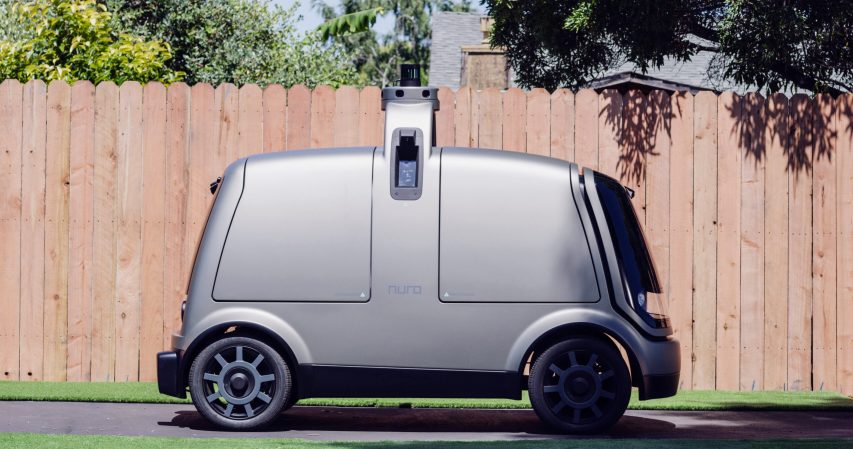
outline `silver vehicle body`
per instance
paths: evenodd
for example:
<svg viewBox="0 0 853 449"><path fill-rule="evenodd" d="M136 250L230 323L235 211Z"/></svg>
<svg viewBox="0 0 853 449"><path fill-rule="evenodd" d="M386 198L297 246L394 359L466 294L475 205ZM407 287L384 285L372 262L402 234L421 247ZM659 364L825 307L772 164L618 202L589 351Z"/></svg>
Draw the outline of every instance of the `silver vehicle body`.
<svg viewBox="0 0 853 449"><path fill-rule="evenodd" d="M647 382L657 376L676 376L680 368L677 342L669 337L671 329L648 326L630 306L624 283L608 281L621 278L611 233L595 229L606 220L596 192L593 171L556 159L502 151L431 146L435 91L425 100L416 96L425 89L406 89L402 101L386 101L385 146L294 151L253 156L236 161L225 172L199 246L188 291L182 330L172 338L175 352L186 359L213 336L241 326L273 337L299 369L295 380L300 396L446 396L519 397L524 366L539 341L558 334L589 332L608 335L625 349L643 397L661 396ZM395 195L397 144L409 134L418 142L417 189ZM461 380L458 387L416 387L415 383L431 384L436 378ZM411 373L411 383L387 381L387 373ZM182 362L176 386L183 393L187 371ZM379 375L385 385L369 380ZM466 383L477 378L479 387Z"/></svg>

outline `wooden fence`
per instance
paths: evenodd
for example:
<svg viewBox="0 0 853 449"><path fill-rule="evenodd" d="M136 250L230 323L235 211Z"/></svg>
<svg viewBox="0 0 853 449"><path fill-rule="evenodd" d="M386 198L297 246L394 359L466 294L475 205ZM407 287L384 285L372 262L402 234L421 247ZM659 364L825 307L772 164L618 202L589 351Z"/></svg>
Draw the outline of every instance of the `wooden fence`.
<svg viewBox="0 0 853 449"><path fill-rule="evenodd" d="M437 144L511 149L565 159L617 176L638 192L634 202L643 221L666 292L683 358L682 388L739 390L853 390L853 95L818 98L701 93L675 95L559 90L549 95L545 90L462 90L440 89L441 110L437 114ZM170 333L179 328L179 310L195 245L210 198L207 186L231 160L253 153L301 148L381 143L383 122L378 89L281 87L185 85L137 84L52 83L4 81L0 87L0 379L94 381L155 379L155 353L168 346Z"/></svg>

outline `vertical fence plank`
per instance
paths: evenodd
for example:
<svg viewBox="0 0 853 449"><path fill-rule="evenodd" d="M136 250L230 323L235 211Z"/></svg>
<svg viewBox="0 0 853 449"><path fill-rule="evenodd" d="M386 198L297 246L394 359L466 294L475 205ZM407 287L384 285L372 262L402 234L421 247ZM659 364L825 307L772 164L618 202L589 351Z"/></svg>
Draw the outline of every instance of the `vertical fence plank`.
<svg viewBox="0 0 853 449"><path fill-rule="evenodd" d="M20 376L19 342L20 331L21 253L21 208L22 196L21 185L22 159L23 87L17 80L5 80L0 85L0 261L0 309L0 364L0 380L18 380Z"/></svg>
<svg viewBox="0 0 853 449"><path fill-rule="evenodd" d="M211 149L218 145L218 123L214 89L208 84L197 84L191 87L189 141L190 162L188 168L187 201L187 223L185 227L185 239L189 246L189 250L184 254L185 258L182 265L189 271L192 266L195 249L199 241L206 217L206 213L210 198L210 193L207 188L215 172L211 163L207 162L210 158Z"/></svg>
<svg viewBox="0 0 853 449"><path fill-rule="evenodd" d="M477 147L482 147L479 140L480 114L479 110L482 96L482 91L476 91L472 89L471 91L470 108L470 133L469 144L464 146Z"/></svg>
<svg viewBox="0 0 853 449"><path fill-rule="evenodd" d="M740 325L740 359L739 390L759 390L763 388L764 308L764 246L764 179L766 155L764 137L764 100L759 94L748 94L743 100L739 129L746 140L742 155L740 195L741 202L740 251L740 286L741 292Z"/></svg>
<svg viewBox="0 0 853 449"><path fill-rule="evenodd" d="M267 86L263 91L263 153L282 151L286 149L286 116L287 92L282 85L273 84Z"/></svg>
<svg viewBox="0 0 853 449"><path fill-rule="evenodd" d="M517 88L512 88L502 93L502 127L501 148L507 150L522 152L526 152L526 134L527 96L524 92Z"/></svg>
<svg viewBox="0 0 853 449"><path fill-rule="evenodd" d="M503 124L502 119L503 115L502 98L502 93L497 88L489 88L478 92L476 96L478 101L476 129L477 131L477 146L484 148L499 149L503 148L502 133Z"/></svg>
<svg viewBox="0 0 853 449"><path fill-rule="evenodd" d="M462 86L455 94L454 122L455 124L455 136L454 141L456 146L465 147L473 146L472 119L474 111L472 103L472 99L473 95L470 87Z"/></svg>
<svg viewBox="0 0 853 449"><path fill-rule="evenodd" d="M338 147L351 146L357 145L359 138L359 92L356 88L349 86L343 86L335 91L335 108L334 119L330 124L333 128L326 131L333 133L333 144Z"/></svg>
<svg viewBox="0 0 853 449"><path fill-rule="evenodd" d="M590 89L581 89L575 96L575 128L574 139L575 161L579 166L599 170L599 114L600 110L598 105L599 97L597 93Z"/></svg>
<svg viewBox="0 0 853 449"><path fill-rule="evenodd" d="M238 128L239 136L239 149L237 158L246 157L263 151L263 94L259 86L252 84L243 85L239 90L239 124ZM227 165L231 163L235 158L228 158L222 166L216 171L221 174Z"/></svg>
<svg viewBox="0 0 853 449"><path fill-rule="evenodd" d="M717 227L717 96L711 92L700 92L694 99L694 246L693 267L694 290L693 305L694 327L693 333L694 357L693 387L697 389L713 389L715 385L716 319L716 305Z"/></svg>
<svg viewBox="0 0 853 449"><path fill-rule="evenodd" d="M109 82L99 84L96 89L95 109L94 174L93 192L94 196L93 253L93 266L92 345L91 377L93 381L112 381L115 377L115 296L116 292L115 277L116 252L115 241L115 226L116 184L117 168L116 163L118 140L118 121L119 91L115 84Z"/></svg>
<svg viewBox="0 0 853 449"><path fill-rule="evenodd" d="M208 157L211 163L211 174L221 174L227 165L240 157L245 150L240 130L243 125L240 120L242 110L244 106L241 102L241 94L234 84L224 83L217 86L214 91L214 109L218 115L216 119L218 128L218 144L216 148L211 148Z"/></svg>
<svg viewBox="0 0 853 449"><path fill-rule="evenodd" d="M839 390L846 395L853 395L853 94L846 94L837 98L837 129L838 193L838 240L838 258L837 277L838 281L837 314L837 379Z"/></svg>
<svg viewBox="0 0 853 449"><path fill-rule="evenodd" d="M526 132L526 149L528 153L546 156L550 156L551 128L550 124L551 106L551 97L547 90L538 88L532 90L527 97Z"/></svg>
<svg viewBox="0 0 853 449"><path fill-rule="evenodd" d="M188 191L190 156L190 89L185 83L176 83L169 86L167 93L166 155L166 213L164 263L164 319L163 348L170 347L171 333L180 329L180 304L184 297L189 274L189 267L186 263L192 250L192 242L187 239L188 207Z"/></svg>
<svg viewBox="0 0 853 449"><path fill-rule="evenodd" d="M597 169L610 176L621 180L619 169L622 155L620 146L621 142L622 127L627 125L627 120L623 115L623 98L616 90L604 90L598 97L598 107L593 113L598 118L597 126L598 160L596 164ZM637 206L636 195L633 201L639 215L640 211Z"/></svg>
<svg viewBox="0 0 853 449"><path fill-rule="evenodd" d="M443 87L438 90L439 109L435 115L435 128L436 146L440 147L449 146L453 146L455 137L454 121L454 106L455 100L453 91L447 87ZM361 101L365 101L364 96Z"/></svg>
<svg viewBox="0 0 853 449"><path fill-rule="evenodd" d="M624 185L634 189L635 195L632 201L641 225L645 226L646 212L646 194L645 177L648 161L653 151L654 141L662 118L654 108L653 104L645 94L636 90L629 91L623 98L616 91L604 90L598 99L601 110L599 120L611 121L617 133L613 135L599 135L599 144L602 154L599 158L600 169L608 170ZM604 153L602 149L615 143L618 147L617 160L603 158L604 154L614 154L610 152ZM620 117L614 110L621 105L621 119ZM605 109L604 104L612 105L609 109Z"/></svg>
<svg viewBox="0 0 853 449"><path fill-rule="evenodd" d="M381 108L381 90L377 87L373 86L369 86L362 89L359 95L359 121L358 125L359 135L359 145L376 146L381 146L383 142L384 117ZM449 112L443 112L446 114L452 114L452 100L448 103L442 103L442 108L450 108ZM439 142L441 138L439 135Z"/></svg>
<svg viewBox="0 0 853 449"><path fill-rule="evenodd" d="M550 114L550 156L559 159L570 161L575 161L574 138L575 131L574 126L575 113L574 106L574 95L569 89L558 89L551 95Z"/></svg>
<svg viewBox="0 0 853 449"><path fill-rule="evenodd" d="M94 206L93 186L94 152L95 88L89 81L79 81L72 86L71 99L69 217L69 259L68 290L68 322L67 381L83 381L91 379L91 299L93 254L92 249Z"/></svg>
<svg viewBox="0 0 853 449"><path fill-rule="evenodd" d="M46 163L46 188L45 203L46 207L45 240L45 288L44 321L45 336L44 345L44 379L52 381L62 381L66 380L67 332L68 231L68 201L71 87L63 81L53 81L48 86Z"/></svg>
<svg viewBox="0 0 853 449"><path fill-rule="evenodd" d="M716 390L737 390L739 386L740 312L740 215L741 156L742 148L737 125L743 120L742 111L742 98L731 92L725 92L718 97L717 120L718 151L717 156L717 255L716 274L717 278L716 331Z"/></svg>
<svg viewBox="0 0 853 449"><path fill-rule="evenodd" d="M788 156L790 194L789 199L789 265L788 318L788 390L811 389L811 362L812 256L811 239L812 231L811 188L812 186L810 160L813 151L811 113L810 101L806 95L794 95L790 101L794 132L791 137Z"/></svg>
<svg viewBox="0 0 853 449"><path fill-rule="evenodd" d="M310 90L305 85L296 85L289 89L287 95L287 108L286 149L290 150L297 149L308 149L311 145L311 136L310 131L311 123L312 95Z"/></svg>
<svg viewBox="0 0 853 449"><path fill-rule="evenodd" d="M765 242L774 242L765 247L765 293L764 350L764 389L779 390L785 389L787 381L787 297L788 281L788 197L789 193L786 152L788 145L789 120L787 98L781 94L772 94L765 100L766 125L764 136L767 158L765 177Z"/></svg>
<svg viewBox="0 0 853 449"><path fill-rule="evenodd" d="M155 381L157 377L156 354L164 349L164 310L165 274L164 270L165 248L165 197L167 177L166 157L167 125L166 119L167 93L165 86L159 83L147 83L143 90L143 126L144 144L142 168L143 172L142 224L141 325L140 364L139 375L140 381Z"/></svg>
<svg viewBox="0 0 853 449"><path fill-rule="evenodd" d="M334 145L334 137L336 133L333 127L335 120L335 90L329 86L324 85L315 87L311 94L310 148L319 148L330 147Z"/></svg>
<svg viewBox="0 0 853 449"><path fill-rule="evenodd" d="M837 390L836 365L836 294L836 241L837 213L836 170L837 160L833 154L837 145L837 136L835 108L836 104L828 94L821 94L816 97L813 119L814 123L813 131L815 150L812 208L813 212L813 271L811 280L813 285L813 354L812 387L816 390Z"/></svg>
<svg viewBox="0 0 853 449"><path fill-rule="evenodd" d="M669 305L670 285L670 211L671 207L670 190L670 160L672 151L670 147L671 113L671 98L665 91L657 91L649 94L648 98L649 106L659 119L651 125L656 127L650 137L650 154L646 159L647 184L646 189L647 218L646 223L646 236L650 249L663 290L660 296L665 303Z"/></svg>
<svg viewBox="0 0 853 449"><path fill-rule="evenodd" d="M28 81L23 90L22 155L21 180L22 201L20 246L21 250L21 275L20 298L20 380L43 381L44 293L45 188L46 114L46 85L41 81Z"/></svg>
<svg viewBox="0 0 853 449"><path fill-rule="evenodd" d="M681 367L680 388L692 388L693 356L693 310L692 306L693 286L692 262L693 256L693 138L694 132L693 115L694 111L693 96L688 92L673 94L671 100L673 117L671 121L670 168L670 261L669 304L672 317L675 338L679 341L681 348Z"/></svg>
<svg viewBox="0 0 853 449"><path fill-rule="evenodd" d="M142 246L141 237L143 160L142 103L142 86L136 82L126 82L121 85L119 93L119 135L117 157L116 210L116 319L116 381L137 381L139 374L141 289L141 260Z"/></svg>

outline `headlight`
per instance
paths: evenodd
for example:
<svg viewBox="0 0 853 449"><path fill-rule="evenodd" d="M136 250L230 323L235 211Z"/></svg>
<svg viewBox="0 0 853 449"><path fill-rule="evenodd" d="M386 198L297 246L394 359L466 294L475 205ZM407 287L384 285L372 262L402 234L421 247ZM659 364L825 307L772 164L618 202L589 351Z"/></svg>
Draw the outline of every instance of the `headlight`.
<svg viewBox="0 0 853 449"><path fill-rule="evenodd" d="M652 327L659 328L664 328L669 326L666 301L664 296L659 293L640 291L635 297L634 308L643 320Z"/></svg>

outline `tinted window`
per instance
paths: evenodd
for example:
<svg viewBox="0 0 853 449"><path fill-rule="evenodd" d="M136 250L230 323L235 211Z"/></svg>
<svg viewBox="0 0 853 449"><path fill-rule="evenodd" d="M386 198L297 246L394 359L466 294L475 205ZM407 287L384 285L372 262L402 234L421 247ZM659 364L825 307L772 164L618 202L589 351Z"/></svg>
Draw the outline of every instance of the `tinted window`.
<svg viewBox="0 0 853 449"><path fill-rule="evenodd" d="M614 180L596 173L595 177L598 194L604 207L609 229L614 240L618 257L622 263L622 272L634 296L640 291L661 293L661 291L652 258L648 251L644 236L633 207L624 187Z"/></svg>

